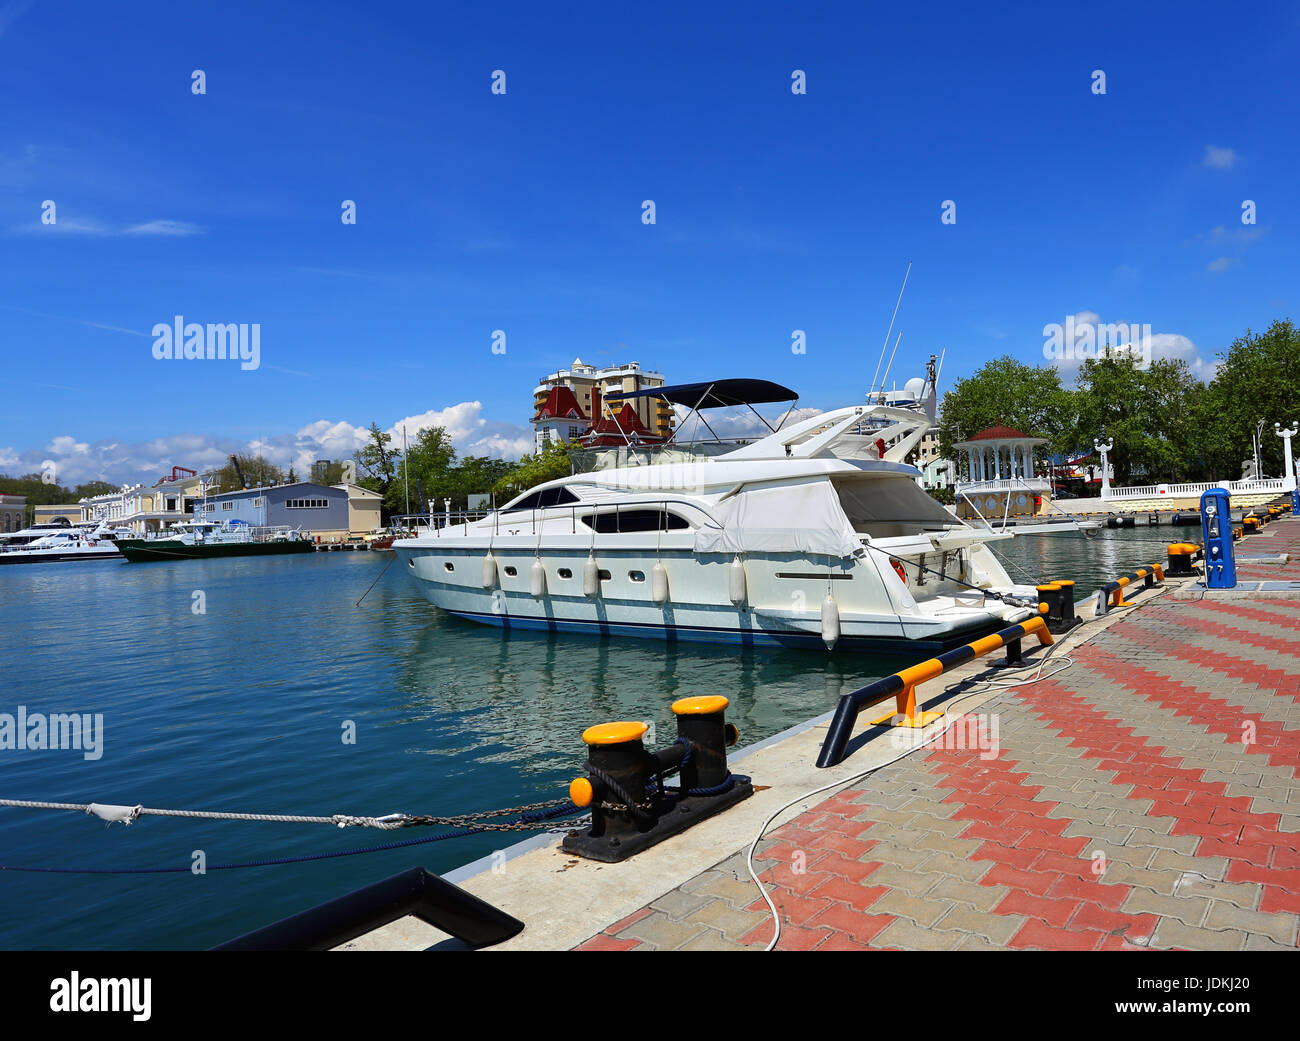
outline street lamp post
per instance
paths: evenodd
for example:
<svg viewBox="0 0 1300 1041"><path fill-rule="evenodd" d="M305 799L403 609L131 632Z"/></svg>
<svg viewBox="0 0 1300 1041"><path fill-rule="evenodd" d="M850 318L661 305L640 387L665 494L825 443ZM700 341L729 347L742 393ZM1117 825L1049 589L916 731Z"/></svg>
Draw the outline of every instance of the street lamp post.
<svg viewBox="0 0 1300 1041"><path fill-rule="evenodd" d="M1283 429L1280 423L1274 422L1275 433L1284 440L1284 462L1283 479L1291 482L1292 509L1300 514L1300 482L1297 482L1293 460L1291 438L1300 431L1300 425L1293 425L1291 429Z"/></svg>
<svg viewBox="0 0 1300 1041"><path fill-rule="evenodd" d="M1104 446L1099 440L1094 440L1094 448L1100 453L1102 477L1101 497L1104 501L1110 497L1109 469L1108 464L1108 454L1114 449L1113 438L1109 438Z"/></svg>

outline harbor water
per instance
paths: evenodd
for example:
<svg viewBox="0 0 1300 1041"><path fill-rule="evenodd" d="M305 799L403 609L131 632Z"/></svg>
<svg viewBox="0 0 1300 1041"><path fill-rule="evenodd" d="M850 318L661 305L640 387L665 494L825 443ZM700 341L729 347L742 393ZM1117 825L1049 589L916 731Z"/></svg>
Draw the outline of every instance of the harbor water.
<svg viewBox="0 0 1300 1041"><path fill-rule="evenodd" d="M0 713L87 713L104 717L100 756L76 750L0 749L0 794L3 798L263 813L380 815L394 811L448 815L560 797L584 759L580 733L593 722L639 718L656 724L662 744L675 732L669 705L680 696L725 693L745 745L829 710L841 694L913 661L829 654L503 632L450 618L429 606L385 553L334 553L148 564L105 562L17 566L0 570ZM480 835L357 855L227 870L222 866L333 854L427 837L428 828L393 832L302 824L210 821L148 817L126 826L71 812L0 808L0 867L44 869L0 872L0 948L204 948L417 864L440 873L518 841L519 833ZM1021 538L995 546L1016 581L1075 577L1081 597L1114 575L1162 558L1168 532L1143 529ZM361 605L355 603L384 571Z"/></svg>

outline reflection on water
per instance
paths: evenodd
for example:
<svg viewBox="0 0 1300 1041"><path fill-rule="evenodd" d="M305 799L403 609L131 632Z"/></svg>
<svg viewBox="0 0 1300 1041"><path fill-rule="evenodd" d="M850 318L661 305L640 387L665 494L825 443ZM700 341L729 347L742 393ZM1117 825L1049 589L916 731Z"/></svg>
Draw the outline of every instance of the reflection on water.
<svg viewBox="0 0 1300 1041"><path fill-rule="evenodd" d="M579 735L592 723L621 719L654 721L660 745L673 739L672 700L686 695L725 694L745 745L831 709L841 694L913 661L808 652L502 631L449 618L430 607L398 568L389 568L359 609L355 603L388 562L381 554L333 554L148 564L80 563L0 568L0 710L104 713L104 758L89 762L73 751L0 751L0 797L277 813L458 813L559 796L586 756ZM189 871L194 850L204 850L211 865L342 851L392 841L393 835L321 827L144 818L127 829L71 814L0 808L0 865L112 868L166 866L178 869L163 875L56 875L5 873L0 893L0 948L193 947L210 945L416 864L441 872L507 845L516 837L481 836L363 856L195 876ZM1157 533L1141 530L1014 540L997 551L1037 577L1075 577L1084 590L1140 563L1163 559ZM207 614L192 614L194 590L205 592ZM340 739L348 722L356 725L355 744Z"/></svg>
<svg viewBox="0 0 1300 1041"><path fill-rule="evenodd" d="M1036 584L1044 580L1073 579L1076 583L1076 600L1080 600L1108 582L1145 564L1164 563L1168 543L1180 540L1175 529L1155 527L1129 529L1099 529L1091 538L1082 533L1020 536L1007 542L992 543L993 550L1005 563L1009 574L1014 581Z"/></svg>
<svg viewBox="0 0 1300 1041"><path fill-rule="evenodd" d="M436 717L447 744L436 751L451 756L474 754L486 761L512 763L525 772L544 772L556 764L571 764L582 747L578 735L593 722L633 719L654 723L660 737L676 733L670 704L679 697L724 693L731 701L727 716L740 727L745 744L761 739L833 707L840 695L908 663L905 659L870 658L803 652L746 649L644 640L596 639L579 635L505 632L434 614L403 661L398 685L410 698L394 708L403 716L397 723Z"/></svg>

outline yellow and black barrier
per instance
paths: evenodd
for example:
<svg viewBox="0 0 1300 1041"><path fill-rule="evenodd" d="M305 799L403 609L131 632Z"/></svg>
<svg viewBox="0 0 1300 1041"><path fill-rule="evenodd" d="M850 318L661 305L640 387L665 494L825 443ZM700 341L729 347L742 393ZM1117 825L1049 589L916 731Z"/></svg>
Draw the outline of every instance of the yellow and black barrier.
<svg viewBox="0 0 1300 1041"><path fill-rule="evenodd" d="M923 712L918 710L915 688L919 684L938 677L951 668L1005 647L1009 664L1021 663L1021 639L1035 633L1041 644L1049 645L1054 642L1042 613L1040 615L891 675L841 697L816 765L819 769L836 766L846 758L847 747L859 714L864 709L894 697L897 711L873 721L876 725L894 725L921 728L941 716L943 712Z"/></svg>
<svg viewBox="0 0 1300 1041"><path fill-rule="evenodd" d="M570 832L561 845L565 851L607 863L621 861L754 794L750 778L729 772L726 749L738 740L738 729L725 721L726 696L705 696L680 699L671 706L677 721L678 735L675 743L653 752L646 749L642 740L650 728L643 722L614 722L589 727L582 735L588 748L587 777L576 778L570 785L570 798L578 807L591 807L592 823L587 833ZM663 779L671 773L679 774L679 787L669 789Z"/></svg>
<svg viewBox="0 0 1300 1041"><path fill-rule="evenodd" d="M1131 606L1130 602L1124 599L1124 590L1140 581L1144 588L1153 588L1156 582L1164 583L1165 577L1165 568L1159 564L1153 564L1138 569L1134 572L1120 577L1099 589L1096 595L1095 616L1105 615L1112 608ZM1170 545L1171 562L1173 558L1172 551L1174 546ZM1173 544L1184 546L1191 544Z"/></svg>

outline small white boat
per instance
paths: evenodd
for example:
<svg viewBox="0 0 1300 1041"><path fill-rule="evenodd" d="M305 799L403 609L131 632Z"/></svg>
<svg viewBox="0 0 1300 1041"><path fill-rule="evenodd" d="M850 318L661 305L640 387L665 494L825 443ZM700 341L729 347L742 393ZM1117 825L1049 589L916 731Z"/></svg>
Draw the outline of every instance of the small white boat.
<svg viewBox="0 0 1300 1041"><path fill-rule="evenodd" d="M673 447L671 462L593 470L542 484L482 518L394 542L399 557L429 602L457 616L501 627L715 642L906 653L955 646L1035 614L1036 591L1013 583L987 543L1015 538L1015 533L973 527L953 515L918 486L919 470L903 462L933 422L934 386L928 386L926 410L862 404L823 413L717 455ZM643 391L695 409L788 400L794 393L764 380L730 380Z"/></svg>
<svg viewBox="0 0 1300 1041"><path fill-rule="evenodd" d="M118 537L130 537L130 531L110 528L106 523L92 528L51 523L35 525L17 532L0 536L0 565L27 563L44 563L86 560L121 560L115 544Z"/></svg>

